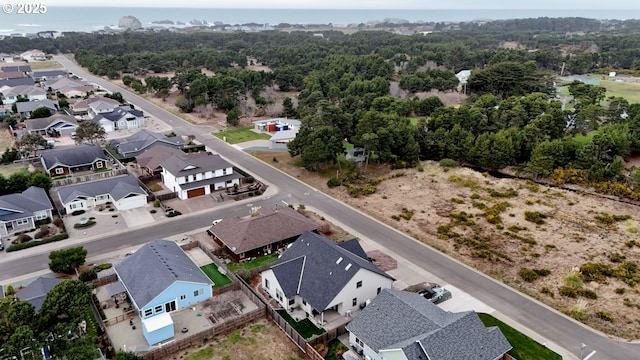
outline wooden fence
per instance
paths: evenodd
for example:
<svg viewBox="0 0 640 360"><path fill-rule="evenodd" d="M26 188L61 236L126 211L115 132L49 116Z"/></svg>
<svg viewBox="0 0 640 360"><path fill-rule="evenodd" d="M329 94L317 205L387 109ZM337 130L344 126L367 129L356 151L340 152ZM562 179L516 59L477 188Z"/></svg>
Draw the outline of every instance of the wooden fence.
<svg viewBox="0 0 640 360"><path fill-rule="evenodd" d="M84 175L74 175L70 177L59 179L54 179L52 186L55 187L64 186L83 182L87 182L97 180L123 175L127 175L128 173L127 169L115 169L113 170L100 172Z"/></svg>
<svg viewBox="0 0 640 360"><path fill-rule="evenodd" d="M125 320L133 318L136 312L132 310L128 312L123 314L121 314L116 316L105 320L104 321L105 326L111 326Z"/></svg>
<svg viewBox="0 0 640 360"><path fill-rule="evenodd" d="M214 337L227 334L265 317L265 308L259 308L243 315L230 320L226 320L220 324L216 324L204 331L199 332L183 339L177 340L169 344L152 350L141 355L146 360L166 359L170 356L193 346L200 345L207 342Z"/></svg>

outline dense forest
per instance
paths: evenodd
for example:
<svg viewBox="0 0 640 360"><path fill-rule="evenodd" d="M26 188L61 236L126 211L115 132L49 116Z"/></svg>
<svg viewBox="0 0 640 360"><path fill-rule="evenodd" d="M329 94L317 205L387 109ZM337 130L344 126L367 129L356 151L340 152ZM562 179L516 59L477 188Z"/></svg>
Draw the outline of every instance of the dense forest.
<svg viewBox="0 0 640 360"><path fill-rule="evenodd" d="M318 169L334 163L344 151L344 141L363 148L370 162L387 163L395 167L415 166L421 159L451 159L490 170L511 166L535 176L553 177L556 181L594 184L605 192L640 198L634 190L640 182L640 172L626 169L623 160L640 149L640 104L631 104L624 98L607 96L603 87L575 82L567 86L574 105L567 111L556 94L557 77L562 72L566 75L613 71L630 74L640 73L640 21L603 21L577 18L563 19L541 18L480 23L434 24L435 31L426 35L401 36L385 31L361 31L350 35L335 31L325 31L322 38L307 32L214 33L130 32L108 35L71 33L54 40L10 38L0 42L3 51L17 51L37 47L49 52L73 52L78 62L97 75L119 78L140 93L152 92L164 98L174 86L180 93L176 104L182 111L189 112L199 105L209 104L226 112L230 121L238 117L238 105L250 97L259 105L271 101L262 97L264 88L298 92L296 102L286 97L282 115L299 117L303 123L297 138L289 146L290 154L301 156L302 164L309 169ZM431 90L445 92L464 91L469 95L465 103L457 107L446 107L438 97L420 95ZM455 73L465 69L473 70L465 87L460 88ZM246 68L254 61L269 67L272 71L253 71ZM174 71L172 78L155 75ZM216 74L204 75L202 67Z"/></svg>

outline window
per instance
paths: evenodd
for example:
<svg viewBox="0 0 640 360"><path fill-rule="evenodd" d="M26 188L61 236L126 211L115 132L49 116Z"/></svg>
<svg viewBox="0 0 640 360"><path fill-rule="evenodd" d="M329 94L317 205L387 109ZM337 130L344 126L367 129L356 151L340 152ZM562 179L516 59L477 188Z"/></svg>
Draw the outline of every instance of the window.
<svg viewBox="0 0 640 360"><path fill-rule="evenodd" d="M377 290L377 294L380 294L381 290L381 287L378 287Z"/></svg>
<svg viewBox="0 0 640 360"><path fill-rule="evenodd" d="M96 168L103 168L104 166L103 162L101 161L100 161L96 163Z"/></svg>
<svg viewBox="0 0 640 360"><path fill-rule="evenodd" d="M270 288L269 280L267 279L265 279L265 288L268 289Z"/></svg>
<svg viewBox="0 0 640 360"><path fill-rule="evenodd" d="M185 300L186 298L186 294L185 296L184 294L180 296L180 300Z"/></svg>
<svg viewBox="0 0 640 360"><path fill-rule="evenodd" d="M151 315L152 315L153 310L151 309L146 309L144 312L144 316L147 317Z"/></svg>
<svg viewBox="0 0 640 360"><path fill-rule="evenodd" d="M307 305L306 300L303 299L302 301L303 305L307 306L305 305Z"/></svg>
<svg viewBox="0 0 640 360"><path fill-rule="evenodd" d="M45 212L40 212L42 213L37 213L35 216L36 220L40 220L48 218L47 213Z"/></svg>
<svg viewBox="0 0 640 360"><path fill-rule="evenodd" d="M356 306L357 304L357 298L353 298L352 302L352 306Z"/></svg>
<svg viewBox="0 0 640 360"><path fill-rule="evenodd" d="M162 311L163 308L160 304L158 307L157 305L154 309L154 312L157 313L163 312Z"/></svg>
<svg viewBox="0 0 640 360"><path fill-rule="evenodd" d="M363 341L356 337L356 342L359 346L360 344L360 347L364 347L364 345Z"/></svg>
<svg viewBox="0 0 640 360"><path fill-rule="evenodd" d="M203 289L199 289L199 290L194 291L194 297L196 297L201 295L205 292L204 291Z"/></svg>
<svg viewBox="0 0 640 360"><path fill-rule="evenodd" d="M223 175L226 175L227 173L227 169L226 168L222 170Z"/></svg>
<svg viewBox="0 0 640 360"><path fill-rule="evenodd" d="M276 298L280 301L284 300L283 299L283 295L282 292L278 289L276 289Z"/></svg>
<svg viewBox="0 0 640 360"><path fill-rule="evenodd" d="M82 208L82 203L80 202L74 202L69 205L71 209L75 209Z"/></svg>
<svg viewBox="0 0 640 360"><path fill-rule="evenodd" d="M295 300L294 298L290 298L288 302L289 306L294 305L295 301Z"/></svg>
<svg viewBox="0 0 640 360"><path fill-rule="evenodd" d="M357 288L361 288L362 286L362 281L358 281L356 286Z"/></svg>
<svg viewBox="0 0 640 360"><path fill-rule="evenodd" d="M18 226L25 225L29 223L29 220L27 219L18 219L20 220L16 220L16 225Z"/></svg>
<svg viewBox="0 0 640 360"><path fill-rule="evenodd" d="M59 175L59 174L63 174L64 173L64 169L62 168L56 168L55 171L55 173Z"/></svg>

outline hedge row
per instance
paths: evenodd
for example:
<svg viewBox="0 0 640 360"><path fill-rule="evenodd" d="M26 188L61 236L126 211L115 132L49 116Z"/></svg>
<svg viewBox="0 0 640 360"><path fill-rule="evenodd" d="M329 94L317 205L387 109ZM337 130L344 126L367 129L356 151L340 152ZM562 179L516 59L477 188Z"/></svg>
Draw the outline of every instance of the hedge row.
<svg viewBox="0 0 640 360"><path fill-rule="evenodd" d="M60 241L69 238L69 235L66 233L62 233L50 237L45 239L26 242L24 243L10 245L6 250L6 252L11 252L20 250L37 246L49 243Z"/></svg>

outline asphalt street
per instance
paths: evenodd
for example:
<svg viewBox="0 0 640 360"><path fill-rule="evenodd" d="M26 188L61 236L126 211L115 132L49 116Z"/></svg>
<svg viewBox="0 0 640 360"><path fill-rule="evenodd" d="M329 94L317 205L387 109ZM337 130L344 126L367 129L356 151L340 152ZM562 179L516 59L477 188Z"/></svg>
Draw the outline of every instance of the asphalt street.
<svg viewBox="0 0 640 360"><path fill-rule="evenodd" d="M586 353L596 350L596 355L590 359L640 359L640 345L612 339L484 275L368 216L349 206L313 189L300 181L227 144L211 135L207 127L195 126L158 107L135 94L89 74L65 57L59 56L55 58L72 72L111 91L122 93L125 99L152 116L156 117L172 126L178 135L195 135L196 139L228 160L251 173L257 178L277 188L279 192L268 199L253 199L253 204L271 207L283 202L309 205L321 212L341 221L355 231L355 235L370 239L392 250L409 261L427 270L447 283L452 284L514 320L563 347L578 357L581 344L586 344ZM91 257L155 239L185 232L208 225L212 219L247 214L247 204L233 204L192 215L180 217L148 227L140 228L95 239L83 244ZM0 259L0 281L47 268L47 255L50 250L49 245L33 248L24 256Z"/></svg>

